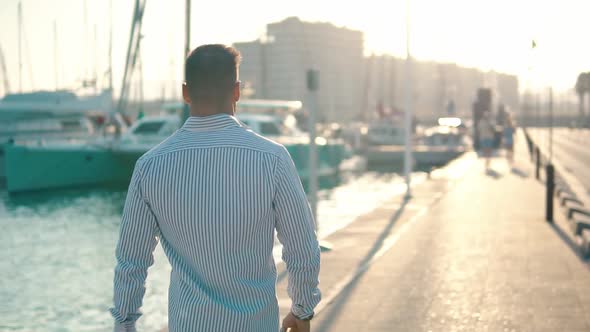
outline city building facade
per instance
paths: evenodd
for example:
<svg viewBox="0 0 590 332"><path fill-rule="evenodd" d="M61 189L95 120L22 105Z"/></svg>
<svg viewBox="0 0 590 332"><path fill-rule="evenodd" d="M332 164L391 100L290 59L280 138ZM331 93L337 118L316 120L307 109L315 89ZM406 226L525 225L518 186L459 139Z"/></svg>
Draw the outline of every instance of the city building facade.
<svg viewBox="0 0 590 332"><path fill-rule="evenodd" d="M318 119L327 122L355 120L361 113L363 50L363 32L335 26L329 23L304 22L292 16L280 22L268 24L266 37L250 42L237 43L233 44L242 54L240 78L247 87L251 98L302 100L305 108L310 106L311 100L306 84L306 73L310 68L319 70L319 88L317 97Z"/></svg>
<svg viewBox="0 0 590 332"><path fill-rule="evenodd" d="M403 112L406 105L405 89L406 75L406 60L388 55L364 55L362 32L342 27L337 27L329 23L305 22L293 16L282 21L268 24L265 36L255 41L234 43L242 55L240 78L246 88L243 93L250 98L301 100L307 109L312 101L306 86L306 71L312 68L320 71L320 81L317 102L319 120L325 122L347 122L359 120L371 120L387 114ZM467 118L471 117L472 106L479 88L490 88L493 92L495 108L502 104L513 110L517 110L519 101L518 81L517 76L463 67L456 64L421 61L412 61L413 101L414 114L419 121L426 123L435 122L439 117L454 115Z"/></svg>
<svg viewBox="0 0 590 332"><path fill-rule="evenodd" d="M442 63L413 60L411 65L413 92L413 109L415 117L422 122L433 123L440 117L453 115L470 119L478 88L488 88L492 90L495 112L501 104L506 106L509 110L517 111L519 103L519 91L518 80L516 76L496 72L464 67L451 63ZM381 113L402 113L406 106L406 60L388 55L367 56L364 63L365 87L364 119L371 119L381 116Z"/></svg>

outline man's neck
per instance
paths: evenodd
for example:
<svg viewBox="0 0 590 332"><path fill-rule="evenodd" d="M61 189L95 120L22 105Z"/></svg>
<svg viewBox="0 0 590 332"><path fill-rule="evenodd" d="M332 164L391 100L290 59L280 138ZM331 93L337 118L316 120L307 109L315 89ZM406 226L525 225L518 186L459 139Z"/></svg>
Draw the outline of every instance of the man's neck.
<svg viewBox="0 0 590 332"><path fill-rule="evenodd" d="M191 105L191 109L190 116L203 117L210 116L219 114L223 114L234 115L235 113L235 109L232 104L225 107L211 107L207 105Z"/></svg>

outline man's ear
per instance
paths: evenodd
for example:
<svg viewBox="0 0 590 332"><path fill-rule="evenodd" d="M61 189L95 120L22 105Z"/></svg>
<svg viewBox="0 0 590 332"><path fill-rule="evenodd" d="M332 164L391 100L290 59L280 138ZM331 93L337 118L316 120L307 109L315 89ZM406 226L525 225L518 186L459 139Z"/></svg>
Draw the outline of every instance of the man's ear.
<svg viewBox="0 0 590 332"><path fill-rule="evenodd" d="M240 82L236 82L234 86L233 93L233 102L238 102L240 98L241 95Z"/></svg>
<svg viewBox="0 0 590 332"><path fill-rule="evenodd" d="M182 89L183 99L185 103L190 105L191 103L190 95L189 94L188 87L186 82L185 81L182 85Z"/></svg>

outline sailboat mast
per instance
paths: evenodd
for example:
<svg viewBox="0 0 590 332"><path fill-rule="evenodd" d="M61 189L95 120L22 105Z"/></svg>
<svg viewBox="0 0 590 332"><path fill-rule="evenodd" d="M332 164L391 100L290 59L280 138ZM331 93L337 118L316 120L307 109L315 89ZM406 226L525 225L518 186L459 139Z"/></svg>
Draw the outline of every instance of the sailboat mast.
<svg viewBox="0 0 590 332"><path fill-rule="evenodd" d="M109 80L108 84L111 95L112 97L113 89L113 81L112 60L112 50L113 28L113 14L112 5L113 1L111 0L109 2L109 35L108 56L108 60L109 66L108 70L109 74Z"/></svg>
<svg viewBox="0 0 590 332"><path fill-rule="evenodd" d="M54 49L54 74L55 86L55 90L58 91L58 47L57 26L57 22L58 21L54 20L53 25Z"/></svg>
<svg viewBox="0 0 590 332"><path fill-rule="evenodd" d="M84 74L83 85L86 86L88 80L89 74L88 70L89 64L88 57L88 26L87 5L87 0L84 0L83 5L83 15L84 29L83 33L84 43Z"/></svg>
<svg viewBox="0 0 590 332"><path fill-rule="evenodd" d="M139 103L139 109L138 113L139 115L143 115L144 102L144 95L143 86L144 82L143 77L143 64L141 54L141 49L140 47L138 51L139 55L138 63L139 79L138 85Z"/></svg>
<svg viewBox="0 0 590 332"><path fill-rule="evenodd" d="M3 82L4 94L6 94L10 93L10 87L8 79L8 74L5 61L4 53L0 44L0 73L2 74L3 78Z"/></svg>
<svg viewBox="0 0 590 332"><path fill-rule="evenodd" d="M22 86L22 65L23 67L22 60L22 2L19 2L18 5L17 10L18 24L18 55L19 63L18 67L19 73L19 92L23 93Z"/></svg>
<svg viewBox="0 0 590 332"><path fill-rule="evenodd" d="M191 15L191 0L186 0L185 13L185 41L184 52L183 56L185 60L185 67L186 65L186 60L189 54L190 50L190 37ZM189 106L185 102L183 110L183 121L187 119L189 115ZM186 80L186 76L184 79Z"/></svg>
<svg viewBox="0 0 590 332"><path fill-rule="evenodd" d="M92 78L94 86L94 90L95 94L98 92L98 67L97 46L97 25L95 24L94 23L93 30L93 78Z"/></svg>
<svg viewBox="0 0 590 332"><path fill-rule="evenodd" d="M134 69L138 53L140 40L141 40L141 24L145 8L146 0L140 2L140 0L136 0L135 4L128 47L127 52L125 68L123 74L123 79L119 96L118 106L116 112L123 113L126 106L131 76Z"/></svg>

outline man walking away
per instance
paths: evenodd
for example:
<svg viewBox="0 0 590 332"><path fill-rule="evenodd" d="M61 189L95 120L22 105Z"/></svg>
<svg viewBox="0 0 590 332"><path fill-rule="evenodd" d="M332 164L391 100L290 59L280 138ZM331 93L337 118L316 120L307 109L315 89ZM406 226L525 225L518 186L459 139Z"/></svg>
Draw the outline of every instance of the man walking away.
<svg viewBox="0 0 590 332"><path fill-rule="evenodd" d="M292 160L284 147L260 136L242 126L234 116L240 93L238 77L239 53L233 48L222 45L204 45L194 50L186 60L183 94L186 103L190 105L191 116L177 132L141 157L137 162L127 195L116 253L117 262L114 281L114 306L111 310L116 322L116 331L134 331L145 290L146 269L153 264L153 251L159 239L172 267L169 291L169 331L218 332L240 331L253 332L275 332L279 330L278 307L275 288L277 274L272 254L275 230L283 246L283 257L289 276L288 292L292 300L291 312L283 321L283 328L299 332L307 332L314 308L320 300L318 285L320 254L311 211Z"/></svg>
<svg viewBox="0 0 590 332"><path fill-rule="evenodd" d="M483 114L478 124L479 138L479 145L482 150L485 161L485 168L486 172L490 172L490 161L492 154L494 146L494 139L495 131L490 118L490 112L486 110Z"/></svg>

